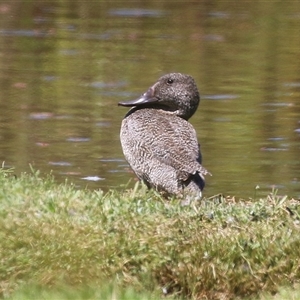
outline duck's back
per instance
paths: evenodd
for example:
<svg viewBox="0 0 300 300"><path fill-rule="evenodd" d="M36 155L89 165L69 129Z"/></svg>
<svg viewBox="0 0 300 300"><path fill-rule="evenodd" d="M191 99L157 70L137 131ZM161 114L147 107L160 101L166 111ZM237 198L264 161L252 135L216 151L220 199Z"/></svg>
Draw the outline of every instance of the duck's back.
<svg viewBox="0 0 300 300"><path fill-rule="evenodd" d="M183 189L190 181L190 177L199 174L207 172L201 165L201 155L195 130L191 124L185 120L167 111L149 108L144 108L130 111L123 121L120 134L122 147L126 158L136 175L150 186L171 194L178 194L182 193ZM198 175L200 182L195 185L197 189L202 190L204 183Z"/></svg>

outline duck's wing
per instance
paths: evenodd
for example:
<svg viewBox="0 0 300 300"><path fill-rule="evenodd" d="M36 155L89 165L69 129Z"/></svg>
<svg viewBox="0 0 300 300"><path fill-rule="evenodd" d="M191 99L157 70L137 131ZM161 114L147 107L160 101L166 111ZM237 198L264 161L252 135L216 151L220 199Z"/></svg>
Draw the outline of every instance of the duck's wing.
<svg viewBox="0 0 300 300"><path fill-rule="evenodd" d="M194 176L197 172L202 177L209 173L201 164L202 159L201 155L200 146L197 139L196 131L190 123L183 119L175 117L169 122L164 122L164 126L162 128L164 134L154 136L153 138L152 147L153 155L160 161L165 164L172 166L177 172L179 179L184 181L188 179L192 173Z"/></svg>
<svg viewBox="0 0 300 300"><path fill-rule="evenodd" d="M196 132L192 125L187 121L172 114L151 109L144 109L131 114L128 118L124 118L121 133L121 140L123 147L124 154L132 164L137 164L142 166L150 160L156 160L161 163L172 167L177 173L177 178L183 181L187 180L191 175L198 173L202 177L209 172L201 165L201 153L197 138ZM134 160L144 159L143 163Z"/></svg>

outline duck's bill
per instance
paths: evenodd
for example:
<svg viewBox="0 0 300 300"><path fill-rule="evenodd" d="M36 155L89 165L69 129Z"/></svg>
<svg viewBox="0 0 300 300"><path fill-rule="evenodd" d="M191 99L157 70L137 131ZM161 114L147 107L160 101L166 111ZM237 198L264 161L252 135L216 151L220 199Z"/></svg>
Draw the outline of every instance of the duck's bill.
<svg viewBox="0 0 300 300"><path fill-rule="evenodd" d="M149 90L138 98L137 99L123 102L119 102L118 105L123 106L137 106L145 104L158 102L159 100L158 98L154 96L154 89L152 86Z"/></svg>

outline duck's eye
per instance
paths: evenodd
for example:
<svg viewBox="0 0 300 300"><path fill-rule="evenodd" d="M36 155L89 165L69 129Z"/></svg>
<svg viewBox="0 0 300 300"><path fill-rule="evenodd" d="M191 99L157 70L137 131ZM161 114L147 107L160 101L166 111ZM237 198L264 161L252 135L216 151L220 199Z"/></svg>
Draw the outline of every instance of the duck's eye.
<svg viewBox="0 0 300 300"><path fill-rule="evenodd" d="M171 84L175 81L174 80L170 78L167 80L167 84Z"/></svg>

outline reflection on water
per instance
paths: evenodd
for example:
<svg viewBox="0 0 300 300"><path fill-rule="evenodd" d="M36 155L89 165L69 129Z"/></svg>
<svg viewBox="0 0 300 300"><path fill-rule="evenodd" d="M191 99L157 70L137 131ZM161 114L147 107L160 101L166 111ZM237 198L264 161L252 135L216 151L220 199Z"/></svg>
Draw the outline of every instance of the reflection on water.
<svg viewBox="0 0 300 300"><path fill-rule="evenodd" d="M116 106L119 101L132 99L142 93L160 76L169 72L181 72L191 74L197 81L202 95L199 110L191 120L197 131L201 144L205 167L214 175L207 179L206 195L220 193L248 197L267 193L274 187L291 196L300 198L300 50L299 46L300 8L297 1L282 2L274 1L238 2L210 1L203 2L187 1L134 1L126 2L104 1L68 1L1 2L0 7L0 160L8 167L14 167L17 173L30 170L29 164L45 173L52 171L58 181L70 180L80 188L122 188L131 179L134 184L134 176L122 154L119 139L119 129L121 121L127 110Z"/></svg>

